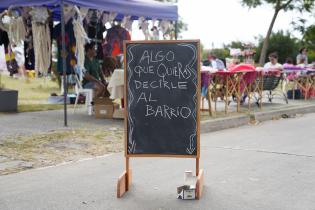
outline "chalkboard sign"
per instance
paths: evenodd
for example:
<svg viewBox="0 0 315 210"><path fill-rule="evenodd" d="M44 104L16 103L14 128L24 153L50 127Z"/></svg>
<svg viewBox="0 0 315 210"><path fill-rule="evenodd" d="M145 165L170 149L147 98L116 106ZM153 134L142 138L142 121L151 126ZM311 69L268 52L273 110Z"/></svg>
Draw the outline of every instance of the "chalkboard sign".
<svg viewBox="0 0 315 210"><path fill-rule="evenodd" d="M126 111L125 128L126 132L125 139L125 153L127 157L138 156L180 156L199 157L199 121L200 81L199 70L200 66L199 41L129 41L125 42L125 103Z"/></svg>

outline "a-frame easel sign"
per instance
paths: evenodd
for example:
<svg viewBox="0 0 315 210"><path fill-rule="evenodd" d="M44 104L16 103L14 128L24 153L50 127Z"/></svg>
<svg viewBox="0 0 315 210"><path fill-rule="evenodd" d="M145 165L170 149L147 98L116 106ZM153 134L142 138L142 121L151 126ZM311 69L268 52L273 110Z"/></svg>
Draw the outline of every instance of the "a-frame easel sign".
<svg viewBox="0 0 315 210"><path fill-rule="evenodd" d="M126 169L124 173L119 177L117 185L117 197L120 198L130 188L132 175L129 163L129 158L138 157L161 157L196 158L196 174L197 178L196 189L196 198L199 199L202 193L203 179L203 170L199 170L200 146L200 113L199 109L200 97L200 44L199 40L177 40L175 41L125 41L124 46L125 96L125 147Z"/></svg>

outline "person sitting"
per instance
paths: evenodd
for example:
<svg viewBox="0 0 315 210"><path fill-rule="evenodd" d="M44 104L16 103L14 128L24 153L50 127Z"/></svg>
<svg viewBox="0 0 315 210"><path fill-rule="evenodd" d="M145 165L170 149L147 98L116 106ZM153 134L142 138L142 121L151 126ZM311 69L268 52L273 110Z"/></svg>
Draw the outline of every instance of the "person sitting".
<svg viewBox="0 0 315 210"><path fill-rule="evenodd" d="M102 72L105 77L107 77L111 76L115 69L120 68L118 61L113 57L106 57L103 59L102 68ZM107 82L106 83L107 85Z"/></svg>
<svg viewBox="0 0 315 210"><path fill-rule="evenodd" d="M85 47L86 55L84 65L85 71L86 69L82 83L83 88L88 89L93 89L94 91L94 97L97 98L103 96L104 93L106 89L105 85L101 82L104 81L103 75L100 68L100 65L97 59L95 58L96 56L95 44L93 43L89 43L85 45Z"/></svg>
<svg viewBox="0 0 315 210"><path fill-rule="evenodd" d="M268 59L269 57L269 62L268 62L264 65L264 69L265 71L272 70L278 70L282 71L283 67L279 62L278 64L278 56L276 52L273 52L269 54Z"/></svg>
<svg viewBox="0 0 315 210"><path fill-rule="evenodd" d="M225 68L225 65L223 61L217 58L217 57L214 52L210 52L208 55L208 61L210 62L204 62L204 64L206 63L210 66L215 69L222 70L226 69Z"/></svg>
<svg viewBox="0 0 315 210"><path fill-rule="evenodd" d="M283 68L287 68L294 67L293 60L291 57L287 57L285 63L283 64Z"/></svg>

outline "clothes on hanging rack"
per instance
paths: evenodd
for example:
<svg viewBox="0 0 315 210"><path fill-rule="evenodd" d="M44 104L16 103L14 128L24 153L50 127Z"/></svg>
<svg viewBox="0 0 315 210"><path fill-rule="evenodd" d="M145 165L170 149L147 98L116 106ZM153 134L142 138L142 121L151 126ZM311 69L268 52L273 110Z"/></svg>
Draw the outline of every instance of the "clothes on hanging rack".
<svg viewBox="0 0 315 210"><path fill-rule="evenodd" d="M96 58L100 60L102 60L104 56L103 53L102 44L104 37L103 39L103 34L106 30L106 28L102 21L104 14L100 17L97 17L100 15L98 15L96 10L90 10L90 16L88 22L86 19L84 22L84 27L86 31L88 36L92 41L96 43L96 54L97 52Z"/></svg>
<svg viewBox="0 0 315 210"><path fill-rule="evenodd" d="M103 53L104 57L109 56L116 56L122 53L123 53L123 41L126 40L131 40L131 37L129 32L125 29L119 25L116 25L109 29L108 29L104 44L103 45Z"/></svg>
<svg viewBox="0 0 315 210"><path fill-rule="evenodd" d="M5 55L5 56L6 65L8 72L9 70L10 76L12 76L17 73L18 73L18 65L16 59L15 61L15 56L11 49L8 34L6 31L0 29L0 45L4 45Z"/></svg>
<svg viewBox="0 0 315 210"><path fill-rule="evenodd" d="M26 36L24 42L24 47L25 65L25 69L28 70L34 70L35 68L35 57L33 41L32 27L31 16L29 16L24 18L24 22L26 27Z"/></svg>
<svg viewBox="0 0 315 210"><path fill-rule="evenodd" d="M76 9L76 16L73 20L73 28L76 41L76 52L77 64L78 68L75 68L81 70L83 67L84 69L85 55L85 49L84 47L87 41L88 41L88 37L83 27L83 17L82 17L79 9L75 6L74 7L75 11ZM80 81L82 81L82 77L79 77ZM83 74L78 74L81 75Z"/></svg>
<svg viewBox="0 0 315 210"><path fill-rule="evenodd" d="M0 45L4 45L5 48L7 48L9 44L9 40L8 33L5 31L0 29Z"/></svg>
<svg viewBox="0 0 315 210"><path fill-rule="evenodd" d="M69 75L74 73L74 67L77 63L75 55L75 46L76 42L73 28L73 24L71 20L65 24L65 35L66 55L66 74ZM63 67L62 63L63 61L61 53L62 51L62 43L61 28L61 24L59 23L54 27L53 32L53 39L55 39L57 43L57 55L58 61L57 66L57 70L61 76L63 73Z"/></svg>
<svg viewBox="0 0 315 210"><path fill-rule="evenodd" d="M45 76L47 75L50 68L51 62L52 51L51 48L51 34L50 30L49 21L50 15L47 9L47 8L42 7L38 7L29 12L32 17L32 28L33 40L35 59L35 69L36 75L37 75L41 74Z"/></svg>

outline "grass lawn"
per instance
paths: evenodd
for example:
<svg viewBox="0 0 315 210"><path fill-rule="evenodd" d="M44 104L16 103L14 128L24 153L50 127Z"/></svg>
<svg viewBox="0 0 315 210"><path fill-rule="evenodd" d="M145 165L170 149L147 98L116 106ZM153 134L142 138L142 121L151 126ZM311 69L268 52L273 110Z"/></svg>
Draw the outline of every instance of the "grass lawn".
<svg viewBox="0 0 315 210"><path fill-rule="evenodd" d="M49 79L42 78L30 79L15 79L10 77L6 75L1 75L1 83L2 87L10 89L18 90L18 112L38 111L62 109L64 105L48 104L48 100L47 100L51 93L55 93L59 94L60 92L57 82L53 81Z"/></svg>

